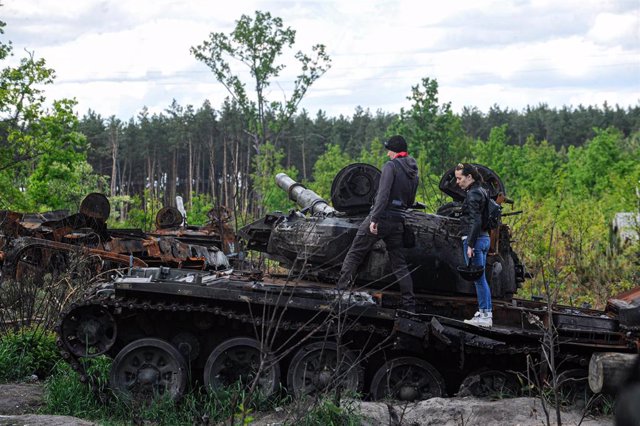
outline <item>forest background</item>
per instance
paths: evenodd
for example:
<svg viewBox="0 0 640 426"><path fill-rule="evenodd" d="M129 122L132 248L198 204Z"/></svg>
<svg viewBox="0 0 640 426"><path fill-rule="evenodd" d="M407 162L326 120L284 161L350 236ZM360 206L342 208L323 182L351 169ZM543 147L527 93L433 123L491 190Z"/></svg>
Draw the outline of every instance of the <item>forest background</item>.
<svg viewBox="0 0 640 426"><path fill-rule="evenodd" d="M395 112L365 110L357 106L352 116L329 117L323 112L297 111L296 93L287 104L257 102L258 112L240 96L205 101L198 107L169 102L164 113L151 114L144 106L134 118L104 117L90 110L80 117L70 98L47 103L45 87L54 82L55 72L33 53L27 53L17 66L5 66L0 75L0 209L35 212L65 209L75 213L84 197L93 191L108 194L112 209L108 226L152 229L157 211L164 206L174 206L177 194L184 199L190 225L204 224L211 207L223 205L231 209L236 228L268 212L296 208L274 183L274 175L283 171L329 200L331 183L340 168L357 161L381 167L385 159L382 140L395 133L407 137L410 154L418 159L421 179L418 197L430 213L450 200L437 188L442 173L459 162L480 163L496 171L514 202L511 208L522 213L504 217L513 230L515 248L533 276L519 293L522 298L542 294L545 288L552 288L564 303L602 306L609 296L640 284L640 251L636 243L621 249L610 245L610 223L616 212L639 212L640 171L640 106L566 106L559 109L540 104L517 111L497 105L484 112L470 106L455 114L449 102L439 100L437 79L427 76L406 91L411 108ZM263 30L283 29L281 21L257 12L255 19L247 17L244 37L255 36L255 25L262 19ZM192 50L196 58L208 64L218 79L206 42ZM301 74L300 98L325 69L318 65L315 74ZM13 54L10 42L0 41L0 61L6 61ZM301 62L309 68L319 64L303 55ZM277 66L267 71L277 77ZM295 39L295 32L280 34ZM285 41L274 52L280 53ZM226 81L231 89L236 82Z"/></svg>

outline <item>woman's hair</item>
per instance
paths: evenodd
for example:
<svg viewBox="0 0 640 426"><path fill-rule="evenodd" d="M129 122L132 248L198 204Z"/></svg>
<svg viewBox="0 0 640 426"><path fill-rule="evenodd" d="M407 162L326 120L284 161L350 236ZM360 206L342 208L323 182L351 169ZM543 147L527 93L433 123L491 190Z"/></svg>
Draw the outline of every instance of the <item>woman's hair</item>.
<svg viewBox="0 0 640 426"><path fill-rule="evenodd" d="M482 183L483 181L482 177L478 171L477 167L469 163L460 163L456 166L455 170L457 171L460 170L464 176L469 175L471 175L473 179L477 182Z"/></svg>

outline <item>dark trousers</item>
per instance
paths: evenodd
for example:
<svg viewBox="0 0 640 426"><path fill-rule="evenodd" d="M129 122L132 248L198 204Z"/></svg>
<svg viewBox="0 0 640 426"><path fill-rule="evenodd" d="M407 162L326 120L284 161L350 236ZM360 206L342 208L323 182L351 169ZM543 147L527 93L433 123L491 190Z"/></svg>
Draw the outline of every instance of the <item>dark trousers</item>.
<svg viewBox="0 0 640 426"><path fill-rule="evenodd" d="M340 276L337 285L337 289L345 289L354 283L357 272L365 257L370 251L374 244L380 239L384 240L389 257L392 270L400 287L403 309L415 311L415 299L412 279L408 269L403 249L403 237L404 225L401 220L391 220L381 219L378 223L378 235L372 234L369 229L370 217L367 217L360 226L342 265Z"/></svg>

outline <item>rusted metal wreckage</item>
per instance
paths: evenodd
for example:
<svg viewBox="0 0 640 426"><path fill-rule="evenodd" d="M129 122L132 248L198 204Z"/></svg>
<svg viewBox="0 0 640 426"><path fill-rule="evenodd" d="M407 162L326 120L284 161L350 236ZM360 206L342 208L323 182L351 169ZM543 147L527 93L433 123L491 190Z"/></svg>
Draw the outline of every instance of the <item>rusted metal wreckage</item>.
<svg viewBox="0 0 640 426"><path fill-rule="evenodd" d="M10 211L0 211L0 256L3 279L21 279L26 273L61 272L69 265L69 255L82 255L95 260L91 263L95 273L117 267L138 266L164 266L202 270L228 268L229 264L223 250L228 249L228 242L234 240L233 232L224 219L220 219L212 212L212 222L202 227L162 226L154 233L146 233L139 229L109 229L106 224L110 211L109 201L103 194L91 193L83 200L79 213L69 214L66 210L41 213L21 213ZM163 225L162 214L168 209L162 209L158 215L157 222Z"/></svg>
<svg viewBox="0 0 640 426"><path fill-rule="evenodd" d="M503 224L495 233L487 273L493 297L494 327L477 328L461 321L474 313L477 303L472 285L455 272L462 259L458 213L463 195L456 190L452 170L443 176L439 186L455 199L433 215L417 209L407 212L407 224L415 234L417 244L409 253L417 301L417 314L399 311L400 296L388 279L388 261L383 243L374 249L360 274L356 289L348 293L335 292L333 282L359 223L363 220L378 186L379 170L362 164L347 167L337 175L332 188L332 205L285 175L278 175L277 182L302 209L285 213L272 213L239 231L246 247L262 252L291 270L287 276L244 274L241 269L222 271L192 271L160 267L131 269L112 281L99 285L84 299L66 308L56 328L63 357L88 380L81 358L106 354L114 359L109 382L115 390L139 399L160 393L178 399L190 384L200 383L213 390L240 380L246 383L255 379L263 395L277 392L283 384L292 395L307 395L337 387L366 394L372 399L391 398L408 401L465 392L475 395L518 392L512 372L526 372L531 363L543 360L540 343L548 339L547 324L554 323L558 370L573 385L586 384L587 365L593 353L610 352L637 354L640 349L640 288L611 301L604 311L546 304L512 297L527 273L511 246L510 228ZM481 167L490 194L506 193L498 177L487 168Z"/></svg>

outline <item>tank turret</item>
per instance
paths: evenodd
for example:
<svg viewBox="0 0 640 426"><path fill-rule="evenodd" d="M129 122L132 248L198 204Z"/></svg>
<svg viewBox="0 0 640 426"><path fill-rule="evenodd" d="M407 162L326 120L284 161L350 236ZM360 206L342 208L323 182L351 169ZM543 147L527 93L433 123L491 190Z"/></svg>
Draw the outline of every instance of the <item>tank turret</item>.
<svg viewBox="0 0 640 426"><path fill-rule="evenodd" d="M341 265L359 225L365 218L373 202L380 176L379 169L367 164L352 164L340 171L333 182L331 195L333 206L312 191L282 173L276 175L276 182L300 208L289 213L272 213L241 229L238 234L245 242L246 248L262 252L293 272L293 276L332 283L337 279ZM405 249L416 293L434 293L473 296L475 291L474 285L459 274L457 267L464 264L460 224L458 217L460 203L464 197L464 192L458 191L451 180L453 169L444 174L440 188L454 199L433 215L417 209L409 209L406 213L405 223L415 235L416 247ZM524 279L524 268L511 248L509 226L503 225L492 234L492 249L488 257L486 273L494 298L510 299ZM358 284L385 287L393 280L384 242L380 241L373 248L358 273ZM504 195L505 189L498 176L487 167L478 166L491 196Z"/></svg>

